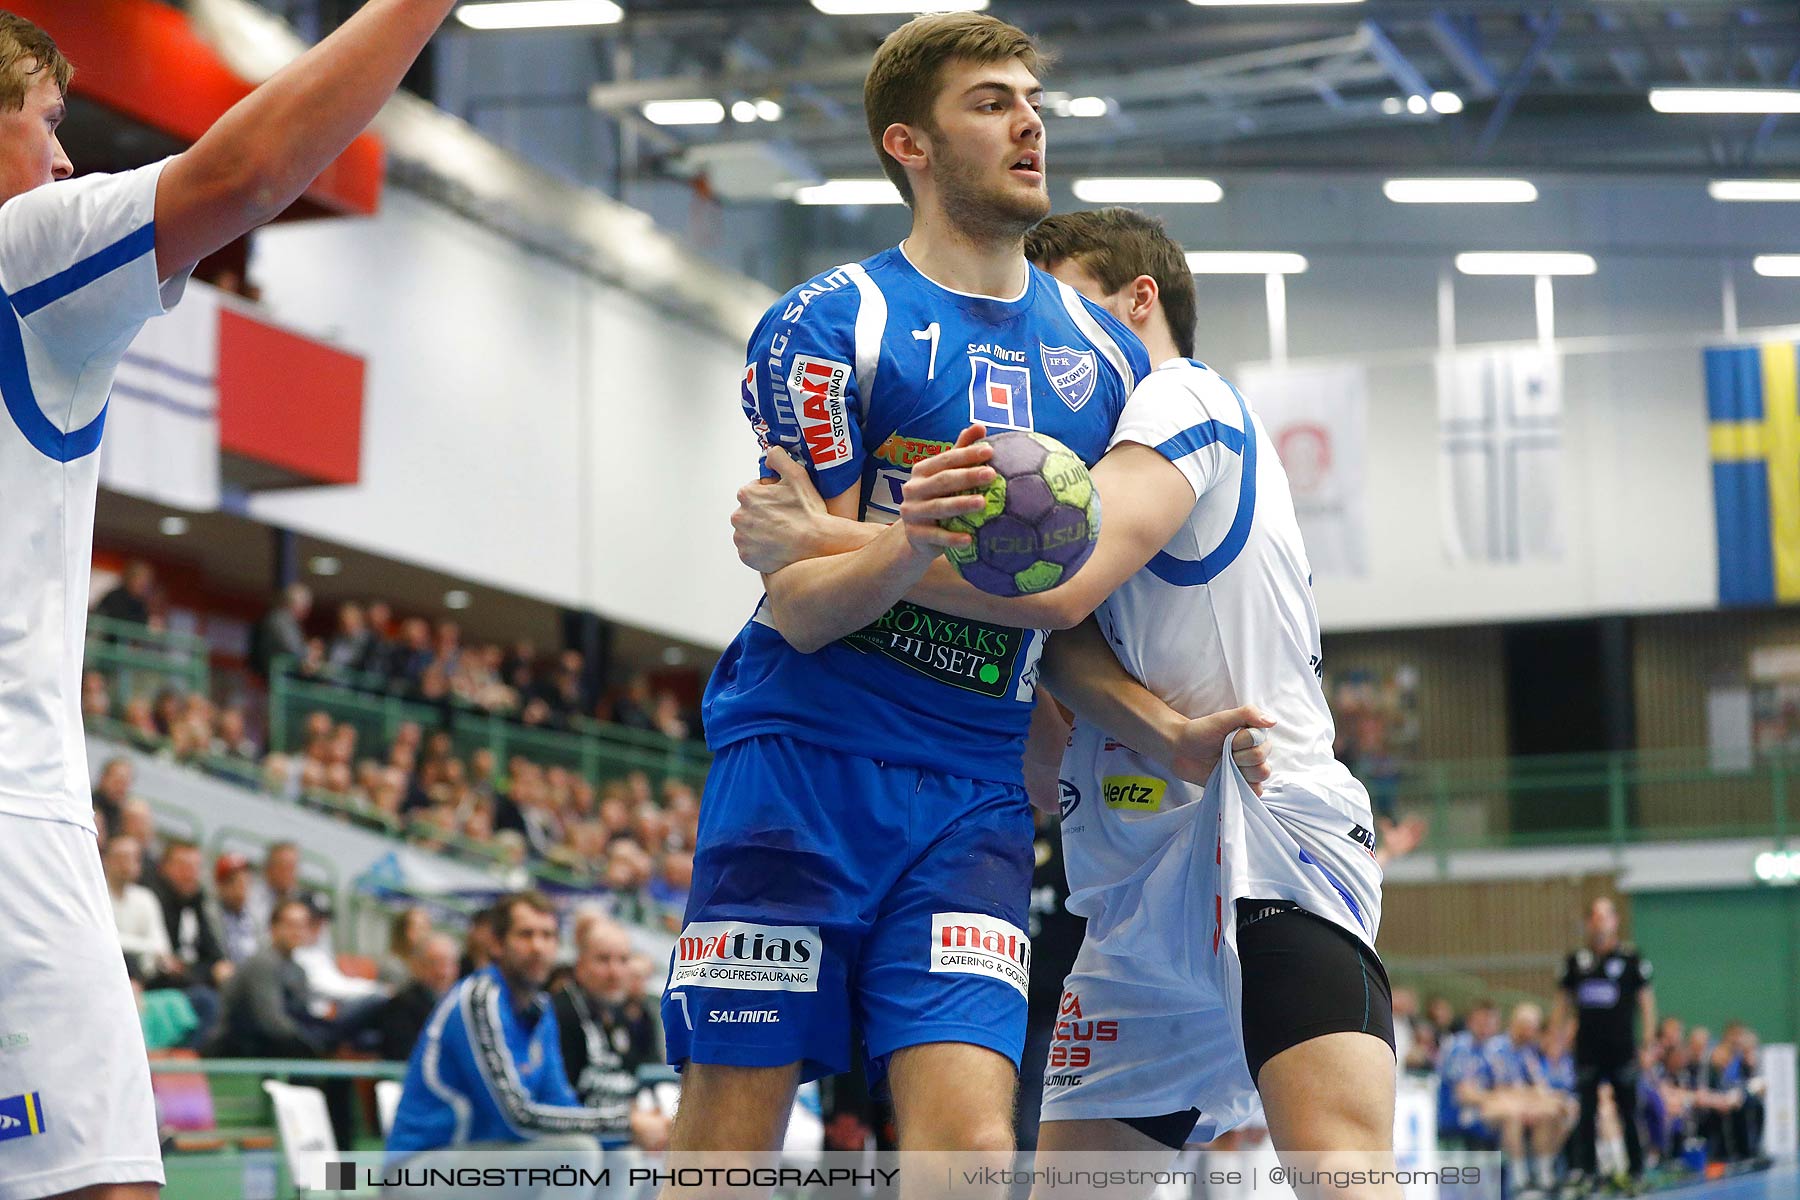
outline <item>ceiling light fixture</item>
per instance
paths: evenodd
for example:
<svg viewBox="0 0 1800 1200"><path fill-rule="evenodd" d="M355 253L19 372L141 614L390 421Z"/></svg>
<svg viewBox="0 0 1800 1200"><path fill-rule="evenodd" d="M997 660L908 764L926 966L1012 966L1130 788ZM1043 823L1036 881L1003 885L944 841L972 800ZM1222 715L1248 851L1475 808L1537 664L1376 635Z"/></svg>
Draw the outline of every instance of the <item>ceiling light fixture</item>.
<svg viewBox="0 0 1800 1200"><path fill-rule="evenodd" d="M453 610L461 610L469 608L472 603L472 598L467 591L460 589L453 589L446 592L443 598L443 602L446 607Z"/></svg>
<svg viewBox="0 0 1800 1200"><path fill-rule="evenodd" d="M817 185L803 186L796 190L793 197L796 203L809 206L832 205L874 205L903 203L900 193L891 182L885 179L833 179Z"/></svg>
<svg viewBox="0 0 1800 1200"><path fill-rule="evenodd" d="M764 98L754 101L755 116L763 121L772 122L781 120L784 114L784 110L781 104L771 99Z"/></svg>
<svg viewBox="0 0 1800 1200"><path fill-rule="evenodd" d="M181 536L188 532L190 524L187 518L177 515L163 516L159 521L158 526L161 533L168 536Z"/></svg>
<svg viewBox="0 0 1800 1200"><path fill-rule="evenodd" d="M1187 266L1192 274L1246 274L1257 275L1280 274L1298 274L1307 270L1308 264L1304 256L1289 252L1195 252L1186 253Z"/></svg>
<svg viewBox="0 0 1800 1200"><path fill-rule="evenodd" d="M312 574L320 576L335 576L341 573L342 565L340 559L334 556L321 555L310 558L309 567Z"/></svg>
<svg viewBox="0 0 1800 1200"><path fill-rule="evenodd" d="M733 120L739 123L750 123L758 119L756 107L752 101L740 100L732 104L730 111Z"/></svg>
<svg viewBox="0 0 1800 1200"><path fill-rule="evenodd" d="M1654 111L1673 114L1787 114L1800 113L1800 89L1782 88L1681 88L1653 88L1649 94L1649 101Z"/></svg>
<svg viewBox="0 0 1800 1200"><path fill-rule="evenodd" d="M1456 255L1455 264L1458 271L1471 275L1540 276L1593 275L1597 268L1595 260L1587 254L1566 252L1470 252Z"/></svg>
<svg viewBox="0 0 1800 1200"><path fill-rule="evenodd" d="M1066 103L1066 115L1075 118L1098 118L1106 116L1110 110L1110 102L1104 98L1096 96L1073 97Z"/></svg>
<svg viewBox="0 0 1800 1200"><path fill-rule="evenodd" d="M1714 200L1754 202L1800 201L1800 180L1715 180L1708 183L1708 193Z"/></svg>
<svg viewBox="0 0 1800 1200"><path fill-rule="evenodd" d="M1462 111L1465 103L1457 93L1448 91L1434 91L1429 98L1429 105L1432 110L1442 115L1453 115Z"/></svg>
<svg viewBox="0 0 1800 1200"><path fill-rule="evenodd" d="M456 18L467 27L480 30L502 30L535 29L617 24L624 16L622 8L611 0L501 0L497 2L470 3L461 5L455 11Z"/></svg>
<svg viewBox="0 0 1800 1200"><path fill-rule="evenodd" d="M1383 185L1383 193L1391 202L1407 204L1446 203L1530 203L1538 198L1537 189L1530 181L1511 179L1456 178L1408 178L1386 180Z"/></svg>
<svg viewBox="0 0 1800 1200"><path fill-rule="evenodd" d="M643 102L640 111L645 119L658 126L673 126L718 124L725 119L725 108L718 100L704 98L687 99L655 100Z"/></svg>
<svg viewBox="0 0 1800 1200"><path fill-rule="evenodd" d="M919 14L924 13L985 11L989 0L811 0L813 8L827 15L846 15Z"/></svg>
<svg viewBox="0 0 1800 1200"><path fill-rule="evenodd" d="M1755 273L1765 277L1788 278L1800 278L1800 254L1768 254L1756 256L1752 263Z"/></svg>
<svg viewBox="0 0 1800 1200"><path fill-rule="evenodd" d="M1210 179L1194 177L1080 178L1073 182L1074 196L1085 203L1106 204L1160 203L1168 204L1213 203L1222 200L1223 192L1219 184Z"/></svg>

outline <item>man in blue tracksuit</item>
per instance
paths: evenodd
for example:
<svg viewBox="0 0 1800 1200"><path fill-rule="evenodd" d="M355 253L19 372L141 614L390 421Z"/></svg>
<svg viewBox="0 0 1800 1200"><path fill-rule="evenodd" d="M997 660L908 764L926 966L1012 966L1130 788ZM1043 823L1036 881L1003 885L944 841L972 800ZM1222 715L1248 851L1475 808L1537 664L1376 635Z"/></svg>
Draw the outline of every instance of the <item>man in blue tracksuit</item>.
<svg viewBox="0 0 1800 1200"><path fill-rule="evenodd" d="M543 990L558 950L556 912L540 894L525 891L505 898L496 907L499 951L495 962L460 981L438 1004L411 1055L402 1098L387 1143L387 1195L435 1195L429 1171L464 1166L566 1166L597 1173L601 1158L597 1137L607 1123L603 1113L581 1106L567 1079L553 1006ZM483 1161L482 1151L531 1152L531 1163L514 1155Z"/></svg>

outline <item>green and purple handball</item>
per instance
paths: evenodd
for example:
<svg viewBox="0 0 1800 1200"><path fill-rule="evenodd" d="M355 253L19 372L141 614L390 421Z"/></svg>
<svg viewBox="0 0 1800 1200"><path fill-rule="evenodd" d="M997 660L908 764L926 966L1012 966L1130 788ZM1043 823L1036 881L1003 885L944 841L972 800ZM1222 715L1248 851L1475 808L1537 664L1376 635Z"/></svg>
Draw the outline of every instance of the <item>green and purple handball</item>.
<svg viewBox="0 0 1800 1200"><path fill-rule="evenodd" d="M985 508L942 521L943 528L972 535L973 545L947 550L947 557L969 583L985 592L1006 598L1049 590L1070 578L1088 561L1098 540L1101 522L1101 501L1083 461L1072 451L1052 437L1032 432L1008 431L986 438L994 450L990 463L997 475L984 489Z"/></svg>

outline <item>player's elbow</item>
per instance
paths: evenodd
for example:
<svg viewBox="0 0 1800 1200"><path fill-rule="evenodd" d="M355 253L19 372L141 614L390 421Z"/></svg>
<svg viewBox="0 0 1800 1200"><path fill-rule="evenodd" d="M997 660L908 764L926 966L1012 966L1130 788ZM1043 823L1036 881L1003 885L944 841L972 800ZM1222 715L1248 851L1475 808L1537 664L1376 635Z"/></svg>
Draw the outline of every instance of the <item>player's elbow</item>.
<svg viewBox="0 0 1800 1200"><path fill-rule="evenodd" d="M830 640L805 619L788 598L771 591L767 610L770 623L792 648L803 654L812 654L823 648Z"/></svg>
<svg viewBox="0 0 1800 1200"><path fill-rule="evenodd" d="M1037 627L1053 630L1067 630L1079 625L1096 609L1099 600L1084 594L1086 590L1075 581L1036 597L1039 602Z"/></svg>

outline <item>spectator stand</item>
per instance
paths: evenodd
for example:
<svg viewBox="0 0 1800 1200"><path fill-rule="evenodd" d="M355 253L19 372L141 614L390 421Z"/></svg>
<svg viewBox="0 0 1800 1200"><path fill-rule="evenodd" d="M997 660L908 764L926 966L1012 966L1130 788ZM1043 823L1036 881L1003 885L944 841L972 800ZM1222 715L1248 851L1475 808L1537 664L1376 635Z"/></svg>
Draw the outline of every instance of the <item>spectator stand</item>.
<svg viewBox="0 0 1800 1200"><path fill-rule="evenodd" d="M523 724L448 696L437 702L415 699L393 690L395 685L382 675L351 673L305 678L294 660L282 657L274 662L269 691L269 749L286 753L300 746L304 721L311 712L325 712L333 721L357 728L360 745L389 745L404 725L415 724L428 731L446 729L452 732L456 754L466 757L477 749L488 749L502 766L516 755L546 767L559 766L578 772L591 781L639 769L699 786L712 756L701 743L576 717L567 720L568 730Z"/></svg>

